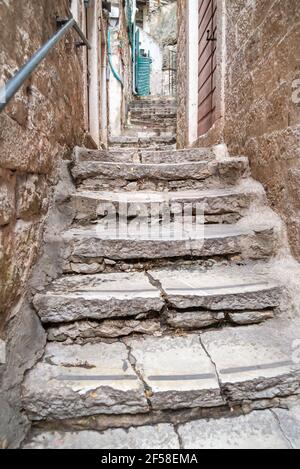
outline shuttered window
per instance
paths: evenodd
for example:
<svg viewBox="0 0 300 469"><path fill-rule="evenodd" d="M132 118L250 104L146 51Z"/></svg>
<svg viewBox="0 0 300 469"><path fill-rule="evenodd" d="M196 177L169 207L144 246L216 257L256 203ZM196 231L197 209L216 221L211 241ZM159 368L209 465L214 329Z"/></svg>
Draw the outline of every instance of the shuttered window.
<svg viewBox="0 0 300 469"><path fill-rule="evenodd" d="M216 72L217 64L216 60L217 14L217 0L199 0L199 4L198 15L199 19L198 28L199 32L198 53L198 135L200 136L207 132L212 126L216 119Z"/></svg>

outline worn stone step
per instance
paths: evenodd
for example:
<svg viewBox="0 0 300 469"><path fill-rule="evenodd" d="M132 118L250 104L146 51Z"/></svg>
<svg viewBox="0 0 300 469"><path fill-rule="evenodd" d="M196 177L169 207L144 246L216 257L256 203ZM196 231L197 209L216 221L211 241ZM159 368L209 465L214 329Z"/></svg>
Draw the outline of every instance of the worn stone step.
<svg viewBox="0 0 300 469"><path fill-rule="evenodd" d="M43 323L53 323L70 322L86 319L95 319L99 320L130 317L138 320L141 314L144 319L147 314L155 312L161 314L164 304L168 305L169 318L177 315L176 327L181 327L180 322L188 323L190 317L186 311L193 311L194 318L191 322L192 327L197 319L201 328L201 321L208 322L207 315L211 315L211 323L213 324L214 313L218 313L224 317L225 312L234 318L235 314L240 318L245 314L245 323L248 319L249 311L255 312L259 323L259 316L264 319L266 310L271 310L279 306L279 301L282 290L278 283L273 280L265 265L260 265L255 268L233 266L217 268L204 272L199 269L179 269L157 270L149 272L152 285L144 273L126 273L65 276L54 282L46 292L37 294L32 301ZM138 325L134 322L133 331L138 329ZM100 331L103 324L99 324ZM141 327L145 326L141 321Z"/></svg>
<svg viewBox="0 0 300 469"><path fill-rule="evenodd" d="M226 158L222 160L203 161L199 161L176 163L136 163L114 162L107 162L91 160L87 161L76 161L71 170L75 181L79 184L86 180L91 186L99 187L103 190L109 189L114 190L120 188L127 190L154 190L158 190L187 189L198 188L232 185L236 184L243 178L249 176L249 164L247 158Z"/></svg>
<svg viewBox="0 0 300 469"><path fill-rule="evenodd" d="M171 136L157 136L157 135L150 137L125 136L115 137L110 137L109 142L109 147L133 147L146 148L153 145L158 146L163 146L174 145L176 142L176 136L175 134Z"/></svg>
<svg viewBox="0 0 300 469"><path fill-rule="evenodd" d="M129 105L130 109L134 108L139 107L145 108L150 106L155 107L161 108L166 107L172 107L176 108L176 99L171 97L140 97L140 98L132 100Z"/></svg>
<svg viewBox="0 0 300 469"><path fill-rule="evenodd" d="M39 433L30 438L28 442L23 447L23 449L112 449L129 449L133 450L148 449L180 449L177 435L174 428L168 424L160 424L153 426L146 426L135 428L125 429L113 429L102 432L90 431L82 431L69 433L60 431L54 432L45 432Z"/></svg>
<svg viewBox="0 0 300 469"><path fill-rule="evenodd" d="M23 446L24 449L128 449L146 449L150 450L165 449L293 449L300 449L300 405L296 404L284 409L279 409L255 411L247 415L234 416L217 419L208 419L196 420L178 425L175 430L174 425L166 424L151 425L137 427L110 429L103 431L76 431L72 432L56 431L44 431L33 434Z"/></svg>
<svg viewBox="0 0 300 469"><path fill-rule="evenodd" d="M216 155L213 148L191 148L193 149L173 150L167 150L153 151L150 149L141 149L140 154L141 162L145 164L154 164L169 163L173 164L187 162L195 162L212 161L216 159Z"/></svg>
<svg viewBox="0 0 300 469"><path fill-rule="evenodd" d="M162 132L166 132L166 130L176 132L176 119L167 117L154 118L143 116L145 117L131 117L124 129L128 129L128 128L139 131L138 128L145 128L149 131Z"/></svg>
<svg viewBox="0 0 300 469"><path fill-rule="evenodd" d="M23 406L32 420L57 420L97 415L143 414L158 411L197 408L206 408L213 409L218 407L242 405L251 402L252 406L267 407L276 399L292 395L300 395L300 364L295 358L293 346L298 337L299 317L287 324L286 321L278 320L250 328L233 328L184 336L149 337L144 339L126 339L126 346L121 342L80 345L70 345L48 344L42 360L27 374L23 386Z"/></svg>
<svg viewBox="0 0 300 469"><path fill-rule="evenodd" d="M268 264L256 264L256 265L220 267L216 267L209 271L202 271L197 268L178 268L150 271L149 274L154 284L158 285L168 306L168 310L165 314L165 319L168 325L174 328L192 330L215 325L220 325L228 322L232 324L255 324L274 317L274 309L279 307L283 291L283 287L277 281L273 279Z"/></svg>
<svg viewBox="0 0 300 469"><path fill-rule="evenodd" d="M134 260L144 261L157 259L178 258L201 258L205 257L239 255L241 259L264 259L274 255L277 245L277 235L272 225L261 223L257 225L253 222L245 226L239 223L234 225L191 224L189 228L180 224L172 223L164 225L163 230L156 224L149 230L149 224L128 224L121 221L113 226L110 222L107 227L105 222L96 224L91 227L73 228L64 233L63 237L66 247L65 259L66 259L65 269L68 270L68 263L87 263L107 259L115 261Z"/></svg>
<svg viewBox="0 0 300 469"><path fill-rule="evenodd" d="M125 216L125 212L130 217L136 217L155 216L163 211L169 210L173 214L178 214L180 210L191 211L203 211L206 222L210 223L237 222L253 202L264 201L264 192L261 186L253 181L248 180L236 187L233 186L225 189L213 189L201 191L194 190L170 192L107 192L79 190L72 195L72 206L75 212L75 220L81 223L85 223L94 221L105 216L110 212L113 217L116 214Z"/></svg>
<svg viewBox="0 0 300 469"><path fill-rule="evenodd" d="M150 127L141 123L137 124L133 123L125 125L123 133L122 132L123 137L132 137L140 139L149 139L164 138L168 139L173 137L176 131L176 127L173 125L158 126L156 127L152 125Z"/></svg>
<svg viewBox="0 0 300 469"><path fill-rule="evenodd" d="M158 110L153 109L148 110L137 108L130 111L129 119L128 119L131 123L135 122L138 124L142 122L150 125L153 124L160 124L165 125L166 122L164 122L166 119L167 123L169 120L171 124L176 125L176 114L175 110L169 109L156 109Z"/></svg>
<svg viewBox="0 0 300 469"><path fill-rule="evenodd" d="M158 289L152 285L144 273L118 273L116 274L65 276L54 282L49 290L44 293L37 294L34 298L33 303L43 323L48 323L67 322L85 319L98 319L135 317L139 315L146 315L153 312L159 313L165 305Z"/></svg>
<svg viewBox="0 0 300 469"><path fill-rule="evenodd" d="M75 147L73 156L74 164L92 161L101 162L119 162L152 164L169 163L173 164L185 162L213 161L216 157L213 148L201 148L178 150L173 149L161 150L157 150L156 148L138 149L135 148L129 149L91 150L81 147Z"/></svg>

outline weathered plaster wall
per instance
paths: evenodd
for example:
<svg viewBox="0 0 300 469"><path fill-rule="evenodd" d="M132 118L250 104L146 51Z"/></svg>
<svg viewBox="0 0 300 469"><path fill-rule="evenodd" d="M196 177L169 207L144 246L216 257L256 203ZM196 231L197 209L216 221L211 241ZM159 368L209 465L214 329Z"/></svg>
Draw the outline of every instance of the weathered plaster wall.
<svg viewBox="0 0 300 469"><path fill-rule="evenodd" d="M253 176L264 184L270 201L273 206L284 219L287 225L289 239L295 255L300 259L300 94L296 89L300 87L296 80L300 78L300 7L299 0L254 0L250 1L227 0L227 66L225 103L226 107L224 139L229 146L232 155L243 154L250 158Z"/></svg>
<svg viewBox="0 0 300 469"><path fill-rule="evenodd" d="M145 31L151 35L155 40L163 46L169 45L173 45L177 43L177 4L176 0L172 0L165 2L156 2L153 6L149 8L148 14L144 21L144 27Z"/></svg>
<svg viewBox="0 0 300 469"><path fill-rule="evenodd" d="M111 28L111 57L115 69L123 83L123 87L113 75L112 71L109 70L108 98L109 114L109 136L119 136L123 129L126 121L128 106L132 96L132 68L131 47L129 42L127 21L126 19L124 6L122 0L120 0L117 7L119 10L119 21L117 26Z"/></svg>
<svg viewBox="0 0 300 469"><path fill-rule="evenodd" d="M188 142L188 129L187 106L188 86L188 82L187 78L188 74L188 51L187 42L188 38L187 21L187 16L188 12L187 7L187 0L178 0L177 12L178 28L177 57L177 101L178 105L177 110L177 144L179 148L183 148L187 146Z"/></svg>
<svg viewBox="0 0 300 469"><path fill-rule="evenodd" d="M82 50L75 48L78 39L74 32L69 32L32 76L0 117L0 338L1 342L0 383L0 447L16 447L24 437L28 424L20 403L20 388L24 372L33 365L42 352L45 340L44 332L35 314L26 299L28 280L40 250L43 228L53 188L59 177L58 170L61 159L68 158L74 145L84 141L83 103ZM0 74L2 79L7 80L44 43L56 32L56 16L66 16L69 0L41 0L37 2L13 0L0 0L0 12L1 24L6 26L0 28Z"/></svg>
<svg viewBox="0 0 300 469"><path fill-rule="evenodd" d="M168 88L169 74L166 69L169 67L169 49L176 49L177 39L177 0L170 0L168 1L155 1L149 2L149 7L144 9L144 16L143 29L145 32L144 41L148 47L153 62L151 74L151 94L156 95L160 95L169 94L169 86Z"/></svg>

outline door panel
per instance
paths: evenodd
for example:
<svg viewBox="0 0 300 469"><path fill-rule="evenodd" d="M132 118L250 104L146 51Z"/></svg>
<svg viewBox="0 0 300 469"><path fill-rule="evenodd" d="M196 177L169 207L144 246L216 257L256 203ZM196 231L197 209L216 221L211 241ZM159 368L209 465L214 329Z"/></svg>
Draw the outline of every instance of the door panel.
<svg viewBox="0 0 300 469"><path fill-rule="evenodd" d="M216 119L216 67L217 69L216 52L217 22L217 0L199 0L199 12L198 27L199 37L198 45L199 49L198 54L198 135L200 136L206 133L212 126Z"/></svg>

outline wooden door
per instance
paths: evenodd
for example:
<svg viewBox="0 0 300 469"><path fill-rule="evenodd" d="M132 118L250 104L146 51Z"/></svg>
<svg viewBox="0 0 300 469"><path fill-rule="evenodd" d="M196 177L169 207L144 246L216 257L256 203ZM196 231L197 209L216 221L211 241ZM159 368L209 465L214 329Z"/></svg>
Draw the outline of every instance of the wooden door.
<svg viewBox="0 0 300 469"><path fill-rule="evenodd" d="M199 33L198 44L198 128L198 136L205 134L212 126L216 120L216 73L217 63L216 59L217 31L217 0L199 0L198 19L198 29Z"/></svg>

